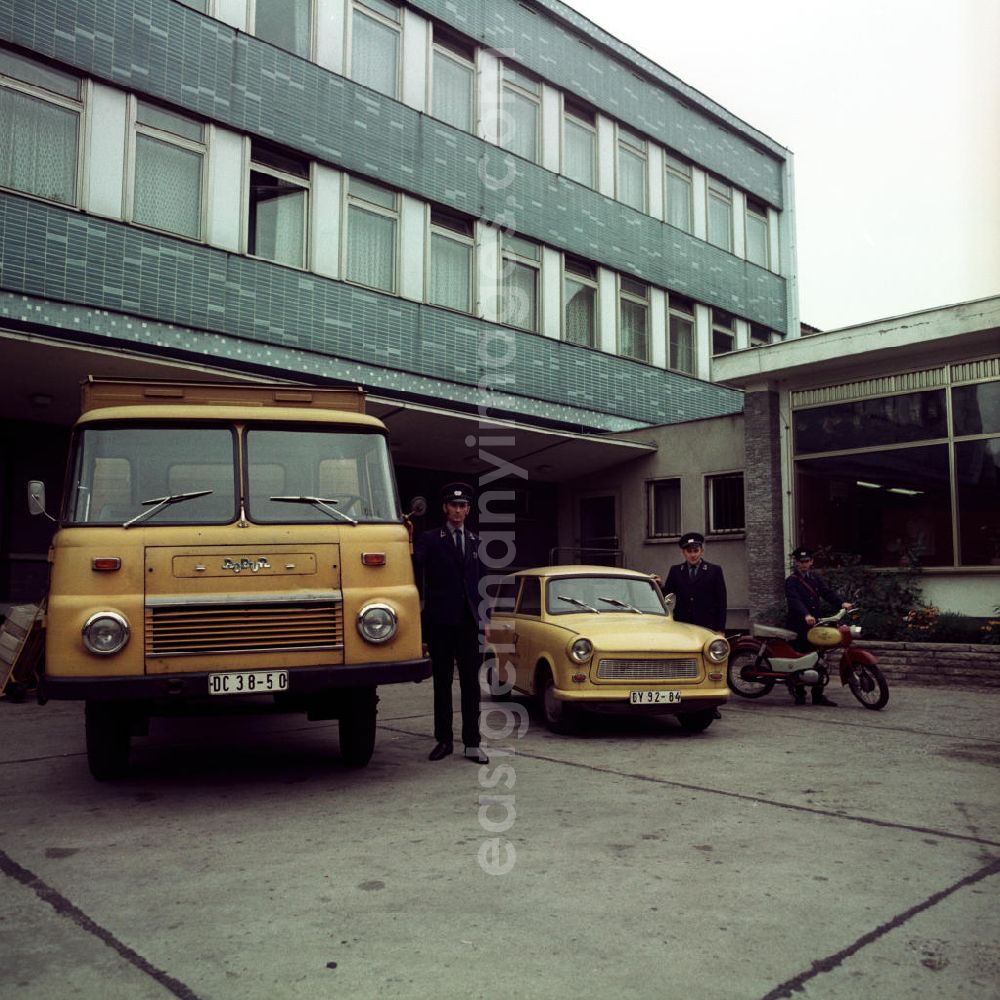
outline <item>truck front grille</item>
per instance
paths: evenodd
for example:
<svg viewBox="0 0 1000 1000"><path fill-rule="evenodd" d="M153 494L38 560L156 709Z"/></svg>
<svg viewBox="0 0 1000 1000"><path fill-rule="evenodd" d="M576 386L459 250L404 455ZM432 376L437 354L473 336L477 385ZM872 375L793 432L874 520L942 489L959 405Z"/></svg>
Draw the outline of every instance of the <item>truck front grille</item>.
<svg viewBox="0 0 1000 1000"><path fill-rule="evenodd" d="M343 605L340 601L282 601L270 603L147 605L145 612L145 652L147 657L157 657L233 653L295 651L344 648Z"/></svg>
<svg viewBox="0 0 1000 1000"><path fill-rule="evenodd" d="M601 680L648 682L687 679L696 679L700 673L699 660L692 658L677 658L675 659L600 659L596 677Z"/></svg>

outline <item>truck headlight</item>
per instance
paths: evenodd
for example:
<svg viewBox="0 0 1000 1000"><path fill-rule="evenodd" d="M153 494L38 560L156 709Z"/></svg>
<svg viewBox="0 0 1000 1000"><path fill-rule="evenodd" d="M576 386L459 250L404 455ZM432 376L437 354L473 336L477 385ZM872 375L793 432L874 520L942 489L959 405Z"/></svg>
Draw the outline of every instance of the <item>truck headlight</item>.
<svg viewBox="0 0 1000 1000"><path fill-rule="evenodd" d="M396 633L398 625L398 618L393 608L385 604L369 604L362 608L358 614L357 623L358 631L365 640L374 644L380 644L389 641Z"/></svg>
<svg viewBox="0 0 1000 1000"><path fill-rule="evenodd" d="M128 642L130 635L130 628L126 618L115 612L106 611L93 614L82 627L82 636L85 647L91 652L98 655L111 655L120 651Z"/></svg>
<svg viewBox="0 0 1000 1000"><path fill-rule="evenodd" d="M730 648L728 643L725 639L719 638L715 638L706 645L706 654L709 660L714 663L722 663L727 659L730 653Z"/></svg>
<svg viewBox="0 0 1000 1000"><path fill-rule="evenodd" d="M590 659L593 653L593 646L590 640L583 638L577 638L571 645L569 649L569 655L572 660L577 663L585 663Z"/></svg>

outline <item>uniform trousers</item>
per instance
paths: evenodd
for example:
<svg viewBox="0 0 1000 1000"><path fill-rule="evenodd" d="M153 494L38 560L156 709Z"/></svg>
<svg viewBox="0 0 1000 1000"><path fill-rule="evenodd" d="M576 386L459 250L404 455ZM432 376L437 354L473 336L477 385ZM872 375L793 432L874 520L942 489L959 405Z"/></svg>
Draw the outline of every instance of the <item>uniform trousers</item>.
<svg viewBox="0 0 1000 1000"><path fill-rule="evenodd" d="M480 707L479 667L481 662L479 627L471 612L467 611L458 625L430 625L425 631L432 664L434 697L434 735L437 742L451 743L453 739L453 715L452 690L455 666L457 664L460 685L460 698L462 718L462 742L467 747L478 747L480 743L479 717Z"/></svg>

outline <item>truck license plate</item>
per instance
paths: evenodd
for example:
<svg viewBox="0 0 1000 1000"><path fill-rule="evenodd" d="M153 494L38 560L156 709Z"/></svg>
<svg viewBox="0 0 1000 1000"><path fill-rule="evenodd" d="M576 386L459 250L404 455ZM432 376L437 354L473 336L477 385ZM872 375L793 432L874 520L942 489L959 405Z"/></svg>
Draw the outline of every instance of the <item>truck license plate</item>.
<svg viewBox="0 0 1000 1000"><path fill-rule="evenodd" d="M629 692L631 705L646 705L677 704L681 702L681 692L677 690L633 691Z"/></svg>
<svg viewBox="0 0 1000 1000"><path fill-rule="evenodd" d="M273 670L271 671L240 671L208 674L208 689L210 695L229 695L270 693L284 691L288 689L288 670Z"/></svg>

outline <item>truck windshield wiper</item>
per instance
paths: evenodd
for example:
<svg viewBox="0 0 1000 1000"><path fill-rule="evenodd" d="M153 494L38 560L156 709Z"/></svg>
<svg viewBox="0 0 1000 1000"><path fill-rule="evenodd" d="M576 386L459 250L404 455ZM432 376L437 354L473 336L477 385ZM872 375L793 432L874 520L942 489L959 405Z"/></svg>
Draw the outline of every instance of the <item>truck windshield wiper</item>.
<svg viewBox="0 0 1000 1000"><path fill-rule="evenodd" d="M175 494L159 498L154 498L141 501L142 506L150 507L150 509L142 512L124 523L121 527L126 528L151 518L161 510L168 506L213 493L213 489Z"/></svg>
<svg viewBox="0 0 1000 1000"><path fill-rule="evenodd" d="M358 524L357 520L336 509L337 500L333 499L308 496L271 496L268 500L279 502L310 504L330 515L354 525Z"/></svg>
<svg viewBox="0 0 1000 1000"><path fill-rule="evenodd" d="M641 615L645 612L627 603L614 598L598 596L598 600L611 604L616 607L624 609Z"/></svg>
<svg viewBox="0 0 1000 1000"><path fill-rule="evenodd" d="M574 605L578 607L595 613L599 613L598 609L590 606L578 599L573 597L556 594L557 599Z"/></svg>

